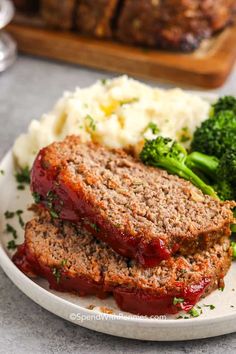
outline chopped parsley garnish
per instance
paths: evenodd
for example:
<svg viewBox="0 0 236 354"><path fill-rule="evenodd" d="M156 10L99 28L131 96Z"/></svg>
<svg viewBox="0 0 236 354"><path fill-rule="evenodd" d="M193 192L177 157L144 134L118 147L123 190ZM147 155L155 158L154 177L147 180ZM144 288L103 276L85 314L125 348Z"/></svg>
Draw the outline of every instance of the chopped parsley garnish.
<svg viewBox="0 0 236 354"><path fill-rule="evenodd" d="M224 291L224 287L220 287L219 289L218 287L218 290L223 292Z"/></svg>
<svg viewBox="0 0 236 354"><path fill-rule="evenodd" d="M96 125L94 119L89 115L88 114L85 118L85 120L89 121L88 122L88 125L91 130L94 131L96 130Z"/></svg>
<svg viewBox="0 0 236 354"><path fill-rule="evenodd" d="M174 297L173 302L174 305L179 304L184 302L184 300L185 299L181 298Z"/></svg>
<svg viewBox="0 0 236 354"><path fill-rule="evenodd" d="M23 227L24 227L24 223L25 224L23 220L21 214L22 216L23 212L22 210L18 210L15 212L6 211L4 214L6 219L10 219L14 217L16 215L18 216L18 220L20 225ZM12 233L14 237L14 234L16 234L16 231L11 225L7 224L6 226L6 230L8 233Z"/></svg>
<svg viewBox="0 0 236 354"><path fill-rule="evenodd" d="M233 242L232 240L231 245L233 253L232 254L233 258L236 258L236 242Z"/></svg>
<svg viewBox="0 0 236 354"><path fill-rule="evenodd" d="M12 240L8 242L7 248L10 250L14 250L18 247L17 246L15 242L15 240Z"/></svg>
<svg viewBox="0 0 236 354"><path fill-rule="evenodd" d="M200 310L199 311L195 308L194 307L188 311L188 313L187 314L189 315L180 315L176 318L179 319L190 319L192 317L199 317L200 315L201 313L202 315L202 311L200 306L198 306L196 307Z"/></svg>
<svg viewBox="0 0 236 354"><path fill-rule="evenodd" d="M7 233L11 233L14 239L17 239L18 235L17 237L17 232L14 227L9 224L6 224L6 231Z"/></svg>
<svg viewBox="0 0 236 354"><path fill-rule="evenodd" d="M107 79L101 79L101 81L102 85L106 85L107 81Z"/></svg>
<svg viewBox="0 0 236 354"><path fill-rule="evenodd" d="M56 198L57 200L57 195L52 191L51 190L47 192L46 199L47 205L50 210L53 206L53 202Z"/></svg>
<svg viewBox="0 0 236 354"><path fill-rule="evenodd" d="M40 203L41 199L41 197L39 193L35 192L33 192L32 195L36 204Z"/></svg>
<svg viewBox="0 0 236 354"><path fill-rule="evenodd" d="M59 218L59 216L58 212L54 209L54 204L53 206L54 201L58 199L58 198L57 194L52 191L50 191L47 193L46 200L47 206L49 210L49 212L52 218Z"/></svg>
<svg viewBox="0 0 236 354"><path fill-rule="evenodd" d="M21 214L22 216L23 212L22 210L18 210L17 209L16 214L18 217L19 225L20 223L21 227L24 227L25 224L23 220Z"/></svg>
<svg viewBox="0 0 236 354"><path fill-rule="evenodd" d="M30 184L30 171L28 166L26 166L26 167L17 172L16 172L15 176L16 180L19 184Z"/></svg>
<svg viewBox="0 0 236 354"><path fill-rule="evenodd" d="M185 269L180 269L180 272L183 274L187 273L187 270Z"/></svg>
<svg viewBox="0 0 236 354"><path fill-rule="evenodd" d="M52 273L56 279L57 284L59 284L61 277L61 273L59 269L55 267L53 268L52 269Z"/></svg>
<svg viewBox="0 0 236 354"><path fill-rule="evenodd" d="M14 212L6 211L4 214L4 215L6 219L10 219L14 217L15 213Z"/></svg>
<svg viewBox="0 0 236 354"><path fill-rule="evenodd" d="M90 223L90 226L97 232L101 231L100 230L98 226L94 223Z"/></svg>
<svg viewBox="0 0 236 354"><path fill-rule="evenodd" d="M160 130L157 125L156 123L152 122L150 122L145 129L144 133L145 132L150 129L151 130L153 134L157 134L161 131Z"/></svg>
<svg viewBox="0 0 236 354"><path fill-rule="evenodd" d="M190 317L185 315L185 316L180 315L176 318L179 319L190 319Z"/></svg>
<svg viewBox="0 0 236 354"><path fill-rule="evenodd" d="M209 304L204 304L204 307L208 307L211 309L209 310L214 310L215 308L216 307L212 304L211 304L207 305Z"/></svg>
<svg viewBox="0 0 236 354"><path fill-rule="evenodd" d="M25 190L25 186L22 184L21 184L17 186L17 189L20 190Z"/></svg>
<svg viewBox="0 0 236 354"><path fill-rule="evenodd" d="M124 100L119 102L120 103L120 107L121 106L128 104L134 103L139 101L139 98L135 97L133 98Z"/></svg>
<svg viewBox="0 0 236 354"><path fill-rule="evenodd" d="M53 210L49 210L49 212L53 219L54 218L59 218L59 217L58 213Z"/></svg>
<svg viewBox="0 0 236 354"><path fill-rule="evenodd" d="M0 174L3 175L5 174L5 171L4 170L0 170Z"/></svg>
<svg viewBox="0 0 236 354"><path fill-rule="evenodd" d="M188 132L189 131L188 127L183 127L182 130L184 132Z"/></svg>
<svg viewBox="0 0 236 354"><path fill-rule="evenodd" d="M64 267L67 263L67 259L63 259L61 262L61 265Z"/></svg>
<svg viewBox="0 0 236 354"><path fill-rule="evenodd" d="M200 313L194 308L192 308L192 309L188 311L188 315L189 313L191 317L199 317L200 315Z"/></svg>

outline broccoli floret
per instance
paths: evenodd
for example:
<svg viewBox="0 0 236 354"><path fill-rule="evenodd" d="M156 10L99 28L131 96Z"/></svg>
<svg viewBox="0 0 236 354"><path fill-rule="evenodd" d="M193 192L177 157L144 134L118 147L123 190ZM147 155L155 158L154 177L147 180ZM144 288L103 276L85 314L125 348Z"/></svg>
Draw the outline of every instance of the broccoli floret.
<svg viewBox="0 0 236 354"><path fill-rule="evenodd" d="M197 187L203 191L203 193L210 195L216 198L218 198L213 188L208 185L193 172L185 163L187 156L187 151L178 143L168 138L164 138L160 136L155 139L146 142L140 154L140 157L143 162L148 165L153 165L151 166L162 168L168 171L169 173L177 175L193 183Z"/></svg>
<svg viewBox="0 0 236 354"><path fill-rule="evenodd" d="M212 105L211 116L217 115L218 114L223 111L227 111L225 110L232 111L236 116L236 98L232 96L225 96L221 98L220 98L216 103Z"/></svg>
<svg viewBox="0 0 236 354"><path fill-rule="evenodd" d="M203 122L201 126L197 128L194 134L193 139L191 146L192 151L197 151L220 158L228 149L236 147L236 115L231 111L224 111Z"/></svg>
<svg viewBox="0 0 236 354"><path fill-rule="evenodd" d="M217 172L219 177L221 180L225 180L229 182L235 189L236 191L236 148L231 148L226 151L220 160L220 161Z"/></svg>
<svg viewBox="0 0 236 354"><path fill-rule="evenodd" d="M223 200L232 200L236 199L236 183L235 179L236 171L236 149L230 149L222 156L220 160L213 156L209 156L198 152L194 152L188 155L186 159L186 165L190 168L196 171L199 171L204 174L211 179L213 186L219 197Z"/></svg>
<svg viewBox="0 0 236 354"><path fill-rule="evenodd" d="M217 194L221 200L225 201L226 200L234 200L236 196L235 193L235 191L230 184L226 181L219 181L213 185L214 190L218 193Z"/></svg>

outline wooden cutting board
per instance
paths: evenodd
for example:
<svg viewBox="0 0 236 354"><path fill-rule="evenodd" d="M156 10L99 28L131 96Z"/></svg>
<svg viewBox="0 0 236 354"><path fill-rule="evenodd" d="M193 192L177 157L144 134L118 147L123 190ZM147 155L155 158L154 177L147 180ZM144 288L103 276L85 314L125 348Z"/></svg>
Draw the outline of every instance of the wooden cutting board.
<svg viewBox="0 0 236 354"><path fill-rule="evenodd" d="M54 59L119 73L123 73L142 78L154 80L166 80L178 84L208 88L215 88L221 86L225 81L233 66L236 56L236 26L227 28L223 32L211 39L203 41L201 47L193 53L187 54L128 46L117 42L93 39L82 36L72 32L63 32L55 31L29 25L15 23L8 26L7 30L12 34L17 41L20 52L48 58Z"/></svg>

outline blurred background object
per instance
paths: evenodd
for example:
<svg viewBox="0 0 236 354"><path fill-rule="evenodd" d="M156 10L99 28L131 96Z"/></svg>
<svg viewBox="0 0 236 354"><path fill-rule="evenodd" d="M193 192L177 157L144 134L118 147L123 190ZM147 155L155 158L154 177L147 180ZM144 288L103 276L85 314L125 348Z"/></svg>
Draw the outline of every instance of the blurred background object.
<svg viewBox="0 0 236 354"><path fill-rule="evenodd" d="M236 9L236 0L131 0L55 0L13 0L18 11L26 13L38 13L46 27L64 30L74 30L90 36L102 38L109 38L130 44L186 52L190 52L198 48L204 38L208 38L220 31L233 22Z"/></svg>
<svg viewBox="0 0 236 354"><path fill-rule="evenodd" d="M30 13L31 12L38 11L39 9L40 1L38 0L15 0L13 1L17 10L26 12ZM60 1L57 2L60 3Z"/></svg>
<svg viewBox="0 0 236 354"><path fill-rule="evenodd" d="M129 0L124 2L118 22L117 31L117 35L120 40L124 42L146 45L166 49L179 50L185 52L190 52L199 47L203 39L211 37L212 35L226 27L232 20L236 4L236 0L163 0L165 1L155 0L148 1L144 0Z"/></svg>
<svg viewBox="0 0 236 354"><path fill-rule="evenodd" d="M0 0L0 72L4 71L5 70L11 65L12 65L16 58L16 44L9 34L4 31L3 30L3 29L12 19L14 15L14 9L11 1L5 0Z"/></svg>
<svg viewBox="0 0 236 354"><path fill-rule="evenodd" d="M45 20L45 25L52 28L58 29L69 30L72 28L73 24L73 13L75 9L76 0L60 0L62 1L54 0L41 0L41 15L44 22Z"/></svg>
<svg viewBox="0 0 236 354"><path fill-rule="evenodd" d="M15 25L11 26L10 30L15 36L19 43L19 47L23 52L85 65L102 69L125 73L150 79L163 79L186 84L212 88L222 85L232 68L236 57L236 28L234 24L236 9L236 0L96 0L13 0L18 11L14 21ZM38 42L37 48L32 44Z"/></svg>

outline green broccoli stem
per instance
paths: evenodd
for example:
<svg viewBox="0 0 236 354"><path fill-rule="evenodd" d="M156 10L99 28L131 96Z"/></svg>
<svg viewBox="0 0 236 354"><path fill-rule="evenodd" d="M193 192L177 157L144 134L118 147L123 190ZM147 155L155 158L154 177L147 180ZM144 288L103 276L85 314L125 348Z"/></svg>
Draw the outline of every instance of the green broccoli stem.
<svg viewBox="0 0 236 354"><path fill-rule="evenodd" d="M193 152L187 156L185 162L187 166L191 169L195 169L198 170L214 180L215 180L216 176L216 172L219 165L219 159L213 156L209 156L199 152Z"/></svg>
<svg viewBox="0 0 236 354"><path fill-rule="evenodd" d="M211 196L217 199L219 199L217 195L212 187L208 185L202 180L189 168L183 164L173 159L169 159L165 157L165 159L161 159L157 162L152 163L153 166L162 168L173 174L177 175L189 181L195 185L197 187L202 190L203 193Z"/></svg>

